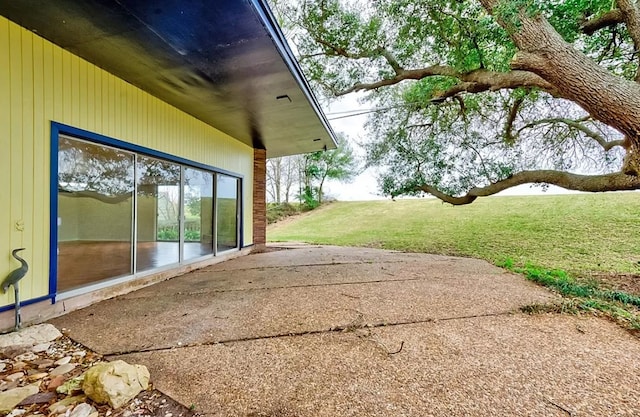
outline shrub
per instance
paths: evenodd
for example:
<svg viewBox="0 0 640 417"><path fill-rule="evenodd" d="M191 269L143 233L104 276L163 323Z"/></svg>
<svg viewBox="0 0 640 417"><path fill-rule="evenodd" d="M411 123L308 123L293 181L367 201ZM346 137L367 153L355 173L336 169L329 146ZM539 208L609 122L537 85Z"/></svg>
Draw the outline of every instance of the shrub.
<svg viewBox="0 0 640 417"><path fill-rule="evenodd" d="M269 225L290 216L295 215L300 213L300 205L296 204L286 203L267 203L267 221Z"/></svg>

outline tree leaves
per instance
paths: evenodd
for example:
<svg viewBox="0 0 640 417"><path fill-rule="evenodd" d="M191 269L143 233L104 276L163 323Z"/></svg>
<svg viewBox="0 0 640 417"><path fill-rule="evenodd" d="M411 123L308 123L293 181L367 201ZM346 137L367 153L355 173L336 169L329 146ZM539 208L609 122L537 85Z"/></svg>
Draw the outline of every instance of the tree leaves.
<svg viewBox="0 0 640 417"><path fill-rule="evenodd" d="M584 25L607 15L617 3L609 0L572 0L558 1L514 0L485 1L469 0L379 0L366 2L355 0L303 0L298 17L300 31L295 38L307 76L329 96L360 89L370 90L363 100L373 107L388 110L376 113L367 126L371 139L367 147L367 165L380 167L380 187L386 194L416 193L420 184L431 184L449 193L463 193L475 186L501 181L522 170L541 169L575 170L583 172L607 172L620 167L623 154L620 148L604 149L601 143L621 139L620 132L593 119L574 103L563 99L554 86L528 81L517 88L510 84L494 84L486 77L469 77L476 74L514 74L511 68L517 50L514 40L523 23L548 20L561 37L615 75L633 80L638 68L638 53L624 24L608 23L588 34ZM429 69L438 66L441 71L427 71L406 81L401 76L412 70Z"/></svg>
<svg viewBox="0 0 640 417"><path fill-rule="evenodd" d="M335 150L319 151L305 155L304 171L305 179L305 187L310 196L316 198L320 204L323 198L323 188L326 180L329 179L347 182L351 181L359 171L357 159L345 135L338 135L338 146Z"/></svg>

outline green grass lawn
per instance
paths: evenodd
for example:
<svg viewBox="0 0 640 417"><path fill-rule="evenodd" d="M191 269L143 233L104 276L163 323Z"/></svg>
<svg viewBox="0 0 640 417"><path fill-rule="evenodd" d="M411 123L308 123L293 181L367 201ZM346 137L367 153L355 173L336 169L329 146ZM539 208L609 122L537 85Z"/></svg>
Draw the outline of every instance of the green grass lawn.
<svg viewBox="0 0 640 417"><path fill-rule="evenodd" d="M561 269L578 276L587 276L596 273L640 273L640 193L622 193L496 197L482 198L470 205L454 207L433 199L361 202L336 202L299 217L268 227L269 241L297 241L324 244L376 247L406 251L477 257L497 264L511 259L516 266L523 266L527 263L550 269Z"/></svg>

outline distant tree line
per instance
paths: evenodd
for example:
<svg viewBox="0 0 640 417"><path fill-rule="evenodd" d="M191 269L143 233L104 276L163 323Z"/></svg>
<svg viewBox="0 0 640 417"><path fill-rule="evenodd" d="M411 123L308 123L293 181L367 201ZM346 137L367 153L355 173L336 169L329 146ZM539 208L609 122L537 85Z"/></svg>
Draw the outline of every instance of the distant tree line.
<svg viewBox="0 0 640 417"><path fill-rule="evenodd" d="M344 182L351 181L359 172L358 161L349 142L344 135L338 135L338 148L333 150L319 151L313 153L267 159L267 195L268 201L277 204L298 202L309 209L315 208L322 203L325 197L325 187L327 180L336 180Z"/></svg>

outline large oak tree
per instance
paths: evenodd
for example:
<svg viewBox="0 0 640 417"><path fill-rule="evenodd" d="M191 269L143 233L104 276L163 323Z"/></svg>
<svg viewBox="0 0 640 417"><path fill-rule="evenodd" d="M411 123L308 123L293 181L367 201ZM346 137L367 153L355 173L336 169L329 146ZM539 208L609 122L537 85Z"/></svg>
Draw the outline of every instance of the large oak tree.
<svg viewBox="0 0 640 417"><path fill-rule="evenodd" d="M640 189L640 6L632 0L569 0L563 1L507 0L303 0L287 5L281 0L274 7L293 28L292 33L307 75L329 95L340 96L360 91L366 93L361 100L373 109L368 125L372 139L368 147L368 164L381 166L380 184L385 192L393 195L426 192L452 204L466 204L513 186L527 183L556 185L569 189L593 192Z"/></svg>

